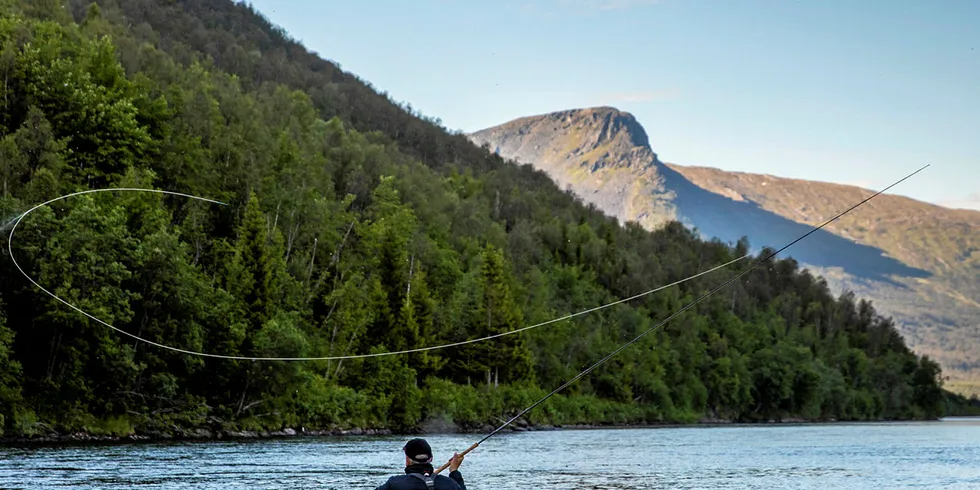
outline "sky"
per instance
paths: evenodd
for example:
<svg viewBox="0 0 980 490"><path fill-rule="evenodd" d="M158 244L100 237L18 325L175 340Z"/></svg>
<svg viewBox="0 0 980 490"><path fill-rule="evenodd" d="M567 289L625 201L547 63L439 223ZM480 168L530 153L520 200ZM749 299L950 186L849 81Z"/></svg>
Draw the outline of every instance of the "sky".
<svg viewBox="0 0 980 490"><path fill-rule="evenodd" d="M440 118L446 127L471 132L525 116L582 107L611 106L632 113L648 133L653 149L664 162L857 185L877 191L927 163L932 166L889 192L936 204L980 210L980 28L980 2L972 0L810 0L410 0L341 1L297 0L250 0L253 6L307 47L427 115Z"/></svg>

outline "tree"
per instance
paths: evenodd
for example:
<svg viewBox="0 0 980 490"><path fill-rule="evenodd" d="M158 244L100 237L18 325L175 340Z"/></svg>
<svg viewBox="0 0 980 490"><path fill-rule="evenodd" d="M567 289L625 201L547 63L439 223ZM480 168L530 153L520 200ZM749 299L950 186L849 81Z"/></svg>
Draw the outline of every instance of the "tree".
<svg viewBox="0 0 980 490"><path fill-rule="evenodd" d="M3 435L6 424L4 414L12 414L17 411L22 400L19 379L21 372L21 366L16 360L12 359L12 350L14 333L5 325L5 317L2 303L0 303L0 435Z"/></svg>
<svg viewBox="0 0 980 490"><path fill-rule="evenodd" d="M492 245L486 245L480 258L480 264L472 292L475 302L466 330L474 337L482 337L512 331L522 326L522 315L511 294L511 280L502 252ZM455 367L460 370L461 375L486 378L488 384L509 383L533 379L532 362L526 339L519 334L501 337L490 343L470 344L461 349L455 360Z"/></svg>

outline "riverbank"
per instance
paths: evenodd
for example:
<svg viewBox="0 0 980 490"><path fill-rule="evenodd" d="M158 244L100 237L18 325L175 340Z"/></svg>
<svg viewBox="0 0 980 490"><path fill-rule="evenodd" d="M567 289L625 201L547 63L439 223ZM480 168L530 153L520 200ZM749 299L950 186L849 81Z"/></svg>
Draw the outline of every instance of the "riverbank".
<svg viewBox="0 0 980 490"><path fill-rule="evenodd" d="M223 430L212 430L201 428L186 429L176 428L170 432L151 431L143 432L138 431L127 435L107 435L78 431L64 434L52 433L30 437L0 437L0 446L87 444L107 444L185 442L213 442L233 440L257 440L302 437L387 436L399 435L404 436L451 434L486 434L497 428L489 424L476 428L466 428L444 421L425 421L418 432L401 434L386 429L338 428L323 429L289 428L275 431ZM704 418L694 423L668 422L637 424L602 424L534 425L522 420L516 421L501 432L521 432L575 430L640 429L734 426L743 427L782 425L859 424L873 423L937 421L941 419L863 420L850 420L789 418L758 421L738 421L714 418Z"/></svg>
<svg viewBox="0 0 980 490"><path fill-rule="evenodd" d="M316 430L288 428L276 431L222 430L212 430L201 428L188 429L176 428L171 432L151 431L143 432L139 431L126 435L112 435L96 434L84 431L77 431L65 434L53 433L30 437L0 437L0 446L8 446L25 444L100 443L128 443L141 442L154 443L176 441L197 441L201 442L248 439L272 439L302 436L308 437L325 436L372 436L393 435L392 431L385 429L336 429Z"/></svg>

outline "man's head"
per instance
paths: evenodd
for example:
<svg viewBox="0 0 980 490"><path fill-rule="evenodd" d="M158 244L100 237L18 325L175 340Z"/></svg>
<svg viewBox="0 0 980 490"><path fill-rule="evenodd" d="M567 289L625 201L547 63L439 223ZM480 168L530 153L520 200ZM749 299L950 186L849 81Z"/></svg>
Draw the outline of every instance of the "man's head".
<svg viewBox="0 0 980 490"><path fill-rule="evenodd" d="M417 464L425 464L430 463L433 459L431 448L425 439L418 438L408 441L404 447L404 451L406 456L406 465Z"/></svg>

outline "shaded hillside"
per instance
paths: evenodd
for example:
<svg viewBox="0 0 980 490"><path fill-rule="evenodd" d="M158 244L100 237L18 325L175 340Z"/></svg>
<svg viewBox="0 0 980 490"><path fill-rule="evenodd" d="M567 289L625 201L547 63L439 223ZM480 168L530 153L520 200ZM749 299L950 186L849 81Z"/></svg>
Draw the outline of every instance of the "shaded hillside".
<svg viewBox="0 0 980 490"><path fill-rule="evenodd" d="M966 305L980 307L980 238L980 211L950 209L900 196L884 194L863 205L860 212L852 213L832 223L826 228L843 237L873 246L908 265L928 271L952 283L961 294L956 299ZM774 176L723 171L718 169L667 164L672 169L697 186L736 201L753 203L765 210L799 222L814 225L837 213L842 203L855 202L870 195L871 191L854 186L781 178Z"/></svg>
<svg viewBox="0 0 980 490"><path fill-rule="evenodd" d="M665 187L675 193L674 203L682 220L695 227L707 238L715 237L733 243L743 236L749 237L751 244L779 247L810 231L814 225L802 224L769 211L750 201L734 201L721 195L706 191L671 168L662 168ZM847 239L821 229L782 253L809 265L827 268L839 268L848 274L867 279L886 282L900 287L891 277L906 277L925 278L931 276L927 271L908 266L897 260L883 255L882 250ZM841 201L839 209L824 217L825 221L861 200L857 198L853 201ZM852 213L863 213L865 209L859 208Z"/></svg>
<svg viewBox="0 0 980 490"><path fill-rule="evenodd" d="M754 246L781 246L873 193L856 187L726 172L714 169L664 164L650 148L647 135L632 115L604 106L521 118L471 134L469 138L506 158L530 164L548 173L557 183L623 221L634 220L651 230L674 218L698 229L703 235L733 242L746 235ZM980 374L980 349L973 347L980 335L977 319L980 305L980 212L951 210L892 195L882 195L783 252L825 275L835 290L851 289L874 300L899 320L903 332L915 348L941 359L956 377L972 378Z"/></svg>

